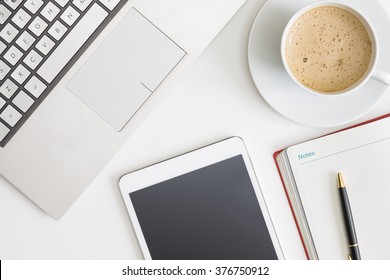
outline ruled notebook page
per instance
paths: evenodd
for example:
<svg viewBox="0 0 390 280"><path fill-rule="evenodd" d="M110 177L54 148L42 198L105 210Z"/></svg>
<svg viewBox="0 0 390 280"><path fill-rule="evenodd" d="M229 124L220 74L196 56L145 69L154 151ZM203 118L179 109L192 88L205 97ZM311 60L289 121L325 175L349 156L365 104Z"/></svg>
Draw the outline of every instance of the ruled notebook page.
<svg viewBox="0 0 390 280"><path fill-rule="evenodd" d="M390 247L389 243L390 231L390 119L388 117L365 125L313 140L288 148L287 153L296 182L306 216L318 255L320 259L346 259L349 253L345 227L342 213L337 181L337 173L342 172L347 188L359 243L362 259L390 259Z"/></svg>

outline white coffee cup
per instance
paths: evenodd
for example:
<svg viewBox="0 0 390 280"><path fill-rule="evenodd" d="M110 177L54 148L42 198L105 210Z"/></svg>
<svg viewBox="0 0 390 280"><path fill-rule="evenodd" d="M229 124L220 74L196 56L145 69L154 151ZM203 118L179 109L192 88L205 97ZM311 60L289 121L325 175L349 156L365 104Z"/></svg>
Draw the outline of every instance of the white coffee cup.
<svg viewBox="0 0 390 280"><path fill-rule="evenodd" d="M307 92L315 95L326 96L330 97L343 95L351 93L362 87L370 79L374 79L386 85L390 86L390 73L384 71L377 68L377 64L379 53L379 46L377 42L377 37L373 26L365 16L351 7L339 2L325 2L321 1L310 4L297 11L291 18L285 28L282 36L281 45L281 55L284 67L293 81ZM297 79L291 70L287 61L286 54L286 45L290 30L298 19L304 14L312 9L326 6L333 6L347 11L354 15L364 26L371 40L371 57L367 69L360 79L347 88L338 91L326 92L316 90L307 86Z"/></svg>

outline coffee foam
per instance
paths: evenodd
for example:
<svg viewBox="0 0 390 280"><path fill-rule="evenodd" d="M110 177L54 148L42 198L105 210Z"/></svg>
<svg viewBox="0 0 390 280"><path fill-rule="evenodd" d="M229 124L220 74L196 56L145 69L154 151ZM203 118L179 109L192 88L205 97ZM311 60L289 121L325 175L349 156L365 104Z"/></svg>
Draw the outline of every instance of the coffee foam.
<svg viewBox="0 0 390 280"><path fill-rule="evenodd" d="M358 18L346 10L332 6L321 6L308 11L298 18L291 28L287 37L286 48L286 59L290 69L295 77L304 85L316 91L327 93L331 93L341 91L350 87L360 80L367 70L371 59L371 42L370 37L365 27Z"/></svg>

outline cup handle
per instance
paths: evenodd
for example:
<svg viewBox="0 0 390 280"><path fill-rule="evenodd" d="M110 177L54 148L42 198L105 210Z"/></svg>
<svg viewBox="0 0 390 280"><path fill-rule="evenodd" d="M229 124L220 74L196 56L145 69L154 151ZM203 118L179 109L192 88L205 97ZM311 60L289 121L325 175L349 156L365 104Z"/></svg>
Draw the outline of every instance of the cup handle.
<svg viewBox="0 0 390 280"><path fill-rule="evenodd" d="M388 86L390 86L390 73L384 71L379 69L377 69L373 72L372 77L373 79L382 83Z"/></svg>

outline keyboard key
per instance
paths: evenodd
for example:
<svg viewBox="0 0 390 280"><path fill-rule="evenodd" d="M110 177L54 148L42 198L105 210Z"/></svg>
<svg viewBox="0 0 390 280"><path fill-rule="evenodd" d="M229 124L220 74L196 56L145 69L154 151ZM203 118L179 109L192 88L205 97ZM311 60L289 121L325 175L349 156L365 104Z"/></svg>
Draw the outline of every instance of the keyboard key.
<svg viewBox="0 0 390 280"><path fill-rule="evenodd" d="M4 0L4 1L10 8L14 10L21 4L23 0Z"/></svg>
<svg viewBox="0 0 390 280"><path fill-rule="evenodd" d="M10 105L8 105L0 115L0 118L13 128L19 120L22 116L15 108Z"/></svg>
<svg viewBox="0 0 390 280"><path fill-rule="evenodd" d="M65 7L65 5L70 1L68 0L56 0L56 3L60 5L61 7Z"/></svg>
<svg viewBox="0 0 390 280"><path fill-rule="evenodd" d="M0 54L4 52L4 51L7 47L1 40L0 42Z"/></svg>
<svg viewBox="0 0 390 280"><path fill-rule="evenodd" d="M82 11L84 11L92 2L92 0L75 0L71 3L74 5Z"/></svg>
<svg viewBox="0 0 390 280"><path fill-rule="evenodd" d="M93 33L105 18L107 17L108 13L102 8L98 4L94 4L87 13L67 36L63 41L38 70L37 72L43 79L49 83L53 81L54 79L63 68L85 42L89 36Z"/></svg>
<svg viewBox="0 0 390 280"><path fill-rule="evenodd" d="M60 10L56 5L51 2L50 2L42 9L41 14L42 15L50 22L52 22L56 16L57 16L60 11Z"/></svg>
<svg viewBox="0 0 390 280"><path fill-rule="evenodd" d="M45 21L38 16L30 23L29 28L36 36L40 36L44 30L45 30L48 25Z"/></svg>
<svg viewBox="0 0 390 280"><path fill-rule="evenodd" d="M25 113L27 112L34 102L34 100L23 91L20 91L17 95L12 101L15 106Z"/></svg>
<svg viewBox="0 0 390 280"><path fill-rule="evenodd" d="M11 11L4 6L5 5L0 4L0 24L4 24L6 20L10 17L11 13Z"/></svg>
<svg viewBox="0 0 390 280"><path fill-rule="evenodd" d="M98 0L103 4L109 9L112 11L121 0Z"/></svg>
<svg viewBox="0 0 390 280"><path fill-rule="evenodd" d="M23 62L29 67L33 70L35 70L35 69L43 59L43 57L38 54L35 50L31 50L29 54L24 58Z"/></svg>
<svg viewBox="0 0 390 280"><path fill-rule="evenodd" d="M35 41L35 39L29 32L25 31L24 31L20 37L16 40L17 45L23 49L25 51L27 51L32 45Z"/></svg>
<svg viewBox="0 0 390 280"><path fill-rule="evenodd" d="M30 73L23 65L19 64L12 74L11 75L11 76L14 80L20 84L24 84L22 83L27 79L30 74Z"/></svg>
<svg viewBox="0 0 390 280"><path fill-rule="evenodd" d="M15 93L18 88L18 86L9 79L8 79L1 85L0 89L0 93L4 95L6 98L10 99L14 93Z"/></svg>
<svg viewBox="0 0 390 280"><path fill-rule="evenodd" d="M72 6L68 6L64 13L59 17L69 26L72 26L73 24L77 19L80 15Z"/></svg>
<svg viewBox="0 0 390 280"><path fill-rule="evenodd" d="M51 27L48 32L52 37L58 41L61 39L68 29L60 22L58 21L56 21Z"/></svg>
<svg viewBox="0 0 390 280"><path fill-rule="evenodd" d="M38 98L43 92L46 89L46 85L37 78L38 77L32 76L32 78L26 83L25 88L25 89L35 97Z"/></svg>
<svg viewBox="0 0 390 280"><path fill-rule="evenodd" d="M0 99L0 109L2 109L2 108L6 103L6 102L1 96Z"/></svg>
<svg viewBox="0 0 390 280"><path fill-rule="evenodd" d="M31 18L31 17L25 10L21 9L15 14L15 15L12 19L12 20L19 28L23 28L28 22Z"/></svg>
<svg viewBox="0 0 390 280"><path fill-rule="evenodd" d="M0 122L0 141L2 141L7 135L10 131L4 124Z"/></svg>
<svg viewBox="0 0 390 280"><path fill-rule="evenodd" d="M11 43L14 38L16 37L19 32L12 24L8 23L0 32L0 37L4 39L7 43Z"/></svg>
<svg viewBox="0 0 390 280"><path fill-rule="evenodd" d="M55 44L50 38L45 35L41 38L41 39L37 44L35 47L39 50L42 54L47 55L50 51L55 45Z"/></svg>
<svg viewBox="0 0 390 280"><path fill-rule="evenodd" d="M0 81L4 79L7 74L8 74L11 69L6 63L1 60L0 61Z"/></svg>
<svg viewBox="0 0 390 280"><path fill-rule="evenodd" d="M10 64L14 66L20 59L23 55L23 53L14 46L11 46L9 50L8 50L4 56L4 60L5 58Z"/></svg>
<svg viewBox="0 0 390 280"><path fill-rule="evenodd" d="M44 3L42 0L27 0L24 5L25 8L29 10L32 14L36 14L39 9Z"/></svg>

